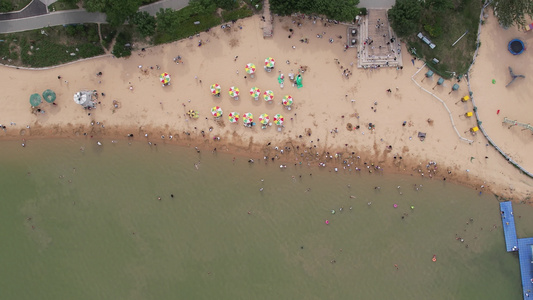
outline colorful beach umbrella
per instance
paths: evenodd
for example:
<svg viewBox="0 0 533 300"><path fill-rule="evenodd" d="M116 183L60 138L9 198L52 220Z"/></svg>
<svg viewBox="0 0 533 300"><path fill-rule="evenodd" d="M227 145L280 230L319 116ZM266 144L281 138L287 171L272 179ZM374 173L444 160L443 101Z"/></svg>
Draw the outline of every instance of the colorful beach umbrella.
<svg viewBox="0 0 533 300"><path fill-rule="evenodd" d="M248 63L245 68L246 73L250 74L254 74L256 70L256 68L255 64L252 63Z"/></svg>
<svg viewBox="0 0 533 300"><path fill-rule="evenodd" d="M274 124L279 126L283 125L284 119L282 115L280 114L276 114L274 117Z"/></svg>
<svg viewBox="0 0 533 300"><path fill-rule="evenodd" d="M293 100L292 96L288 95L284 96L284 97L282 101L282 104L287 107L289 107L293 104Z"/></svg>
<svg viewBox="0 0 533 300"><path fill-rule="evenodd" d="M271 118L267 115L269 114L264 113L260 115L259 120L261 124L265 125L269 123L270 119Z"/></svg>
<svg viewBox="0 0 533 300"><path fill-rule="evenodd" d="M165 85L169 83L170 81L170 76L169 74L165 72L160 75L160 80L163 85Z"/></svg>
<svg viewBox="0 0 533 300"><path fill-rule="evenodd" d="M42 94L43 99L47 102L49 103L53 103L56 99L56 95L55 92L49 89L46 89Z"/></svg>
<svg viewBox="0 0 533 300"><path fill-rule="evenodd" d="M239 121L240 116L238 112L231 112L228 116L230 122L233 123L237 123L238 119Z"/></svg>
<svg viewBox="0 0 533 300"><path fill-rule="evenodd" d="M217 118L221 116L222 116L223 112L221 108L218 106L216 106L211 109L211 111L212 115Z"/></svg>
<svg viewBox="0 0 533 300"><path fill-rule="evenodd" d="M219 95L221 90L221 89L220 85L215 83L216 84L211 85L211 88L210 88L212 95Z"/></svg>
<svg viewBox="0 0 533 300"><path fill-rule="evenodd" d="M246 125L251 124L253 121L253 114L251 113L245 113L243 117L243 123Z"/></svg>
<svg viewBox="0 0 533 300"><path fill-rule="evenodd" d="M264 100L267 101L272 101L274 97L274 94L272 90L268 90L264 92Z"/></svg>
<svg viewBox="0 0 533 300"><path fill-rule="evenodd" d="M265 67L268 68L274 68L275 62L275 60L271 57L269 57L265 59Z"/></svg>
<svg viewBox="0 0 533 300"><path fill-rule="evenodd" d="M252 89L251 87L250 94L252 97L257 99L260 96L261 92L259 88L255 87L253 87Z"/></svg>
<svg viewBox="0 0 533 300"><path fill-rule="evenodd" d="M35 107L42 103L41 96L37 93L31 95L29 100L32 107Z"/></svg>
<svg viewBox="0 0 533 300"><path fill-rule="evenodd" d="M238 97L240 92L239 93L239 89L233 86L231 87L230 87L229 91L229 95L234 98Z"/></svg>

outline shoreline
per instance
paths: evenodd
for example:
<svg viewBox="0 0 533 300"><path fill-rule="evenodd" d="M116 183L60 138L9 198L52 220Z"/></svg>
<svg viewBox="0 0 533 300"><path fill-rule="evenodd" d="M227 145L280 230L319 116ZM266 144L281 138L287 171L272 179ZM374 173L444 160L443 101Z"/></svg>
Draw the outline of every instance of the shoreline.
<svg viewBox="0 0 533 300"><path fill-rule="evenodd" d="M489 146L483 135L472 135L472 144L459 140L450 123L449 115L440 104L418 88L410 79L424 64L419 61L411 61L411 56L403 55L403 69L385 68L365 70L356 68L357 49L344 50L342 36L347 33L344 25L323 26L302 20L303 26L296 26L294 17L275 17L273 39L262 39L260 16L239 20L231 29L214 28L195 37L135 52L127 59L104 57L44 70L16 70L1 66L8 72L0 72L0 83L6 95L1 100L0 123L7 125L7 132L0 132L0 140L47 138L83 138L84 132L100 139L127 140L126 135L133 132L135 141L143 141L146 132L154 144L163 141L210 151L214 148L241 156L278 156L280 162L293 162L303 154L302 162L314 165L325 161L327 169L343 167L343 160L353 160L349 166L363 169L373 163L391 173L430 177L427 170L438 168L432 177L480 189L517 201L528 200L533 186L533 180L522 174ZM480 113L491 136L504 137L503 147L527 167L533 167L533 160L527 157L527 141L514 147L515 140L525 138L494 127L500 119L483 115L485 103L478 101L478 95L503 99L510 96L521 103L514 106L524 114L533 104L524 104L522 100L526 94L528 75L518 91L506 90L497 85L473 87ZM469 134L469 129L475 125L474 120L462 116L472 109L471 104L457 101L468 92L463 81L459 90L451 93L448 87L435 85L436 79L419 76L418 83L438 94L452 111L458 130ZM279 112L285 116L284 128L278 132L274 126L248 128L228 122L227 116L230 111L252 112L257 123L260 113L268 113L271 118ZM495 26L493 16L482 30L483 47L474 67L472 86L479 86L478 78L492 72L482 69L495 64L489 61L495 52L483 36L499 34L486 26ZM28 95L52 88L58 94L56 107L45 103L40 106L47 113L38 115L30 114ZM72 101L72 95L82 89L96 90L107 94L90 113ZM292 87L288 81L282 89L277 82L278 72L286 74L303 69L303 88ZM273 90L275 95L273 103L251 100L247 91L253 86ZM269 55L276 59L275 69L270 74L262 70L262 63ZM256 63L257 69L255 78L245 78L244 65L249 62ZM293 109L289 111L281 105L281 98L288 93L294 97ZM172 77L171 86L162 87L158 79L161 72L168 72ZM237 102L227 96L229 86L238 86L242 92ZM209 110L214 106L221 106L225 112L220 120L213 120ZM222 97L213 97L208 90L213 82L222 85ZM190 109L199 110L200 118L191 120L185 113ZM428 134L423 142L416 137L419 131ZM184 63L176 64L172 59L180 54ZM118 109L113 108L113 99L121 103ZM342 159L334 159L335 153L342 153ZM279 152L290 144L291 151ZM221 137L221 141L212 141L215 136ZM400 50L408 53L403 43ZM169 135L175 136L172 142L167 139ZM327 151L333 157L326 160ZM315 37L318 31L324 38ZM304 44L299 39L310 39ZM103 71L103 77L94 75ZM499 59L515 59L506 56ZM357 155L363 163L357 163Z"/></svg>

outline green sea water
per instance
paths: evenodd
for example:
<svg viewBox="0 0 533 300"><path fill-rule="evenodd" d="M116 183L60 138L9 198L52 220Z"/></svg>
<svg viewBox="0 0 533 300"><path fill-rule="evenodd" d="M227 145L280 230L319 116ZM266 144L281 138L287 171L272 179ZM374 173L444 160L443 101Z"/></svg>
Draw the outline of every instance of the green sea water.
<svg viewBox="0 0 533 300"><path fill-rule="evenodd" d="M0 181L1 198L0 217L0 299L521 299L521 285L517 255L506 253L497 200L494 196L441 181L424 180L407 176L371 175L345 171L334 173L330 166L321 169L290 165L282 170L278 164L248 163L247 158L208 152L198 153L193 149L170 145L103 141L103 146L97 146L93 139L30 141L24 149L19 142L1 142ZM519 237L533 236L533 208L523 205L514 205Z"/></svg>

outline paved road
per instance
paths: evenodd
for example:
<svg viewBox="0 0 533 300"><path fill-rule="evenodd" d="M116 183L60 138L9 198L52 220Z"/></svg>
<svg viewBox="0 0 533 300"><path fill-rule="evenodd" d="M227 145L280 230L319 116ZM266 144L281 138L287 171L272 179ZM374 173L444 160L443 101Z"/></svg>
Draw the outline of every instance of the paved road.
<svg viewBox="0 0 533 300"><path fill-rule="evenodd" d="M67 24L84 23L106 23L106 16L102 13L92 13L88 12L83 9L76 10L60 11L26 18L7 20L0 20L0 33L10 33L42 28L50 26L54 26ZM189 0L163 0L140 8L139 11L146 11L152 15L154 15L161 8L171 8L175 10L181 9L188 4ZM36 2L42 3L38 0Z"/></svg>
<svg viewBox="0 0 533 300"><path fill-rule="evenodd" d="M43 15L47 13L47 8L45 4L44 4L39 0L33 0L32 2L21 11L20 12L6 13L0 14L0 20L9 20L29 17L32 16Z"/></svg>

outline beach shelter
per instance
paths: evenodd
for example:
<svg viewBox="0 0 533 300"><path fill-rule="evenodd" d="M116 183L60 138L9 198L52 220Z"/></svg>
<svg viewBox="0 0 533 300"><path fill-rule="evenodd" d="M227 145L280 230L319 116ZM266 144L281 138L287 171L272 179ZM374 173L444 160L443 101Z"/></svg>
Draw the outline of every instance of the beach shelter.
<svg viewBox="0 0 533 300"><path fill-rule="evenodd" d="M243 117L243 123L246 125L251 125L253 122L253 114L251 113L245 113Z"/></svg>
<svg viewBox="0 0 533 300"><path fill-rule="evenodd" d="M261 92L259 88L256 87L252 87L254 88L251 88L250 93L251 97L255 98L255 100L258 100L259 95L260 97Z"/></svg>
<svg viewBox="0 0 533 300"><path fill-rule="evenodd" d="M460 86L456 83L452 86L452 91L454 91L458 90Z"/></svg>
<svg viewBox="0 0 533 300"><path fill-rule="evenodd" d="M239 121L240 116L238 112L231 112L228 116L230 122L233 123L237 123L238 119Z"/></svg>
<svg viewBox="0 0 533 300"><path fill-rule="evenodd" d="M464 114L466 115L464 116L468 117L472 117L473 116L473 112L468 112Z"/></svg>
<svg viewBox="0 0 533 300"><path fill-rule="evenodd" d="M193 110L189 110L187 113L189 116L190 117L195 119L199 117L199 113L198 112Z"/></svg>
<svg viewBox="0 0 533 300"><path fill-rule="evenodd" d="M259 120L261 124L265 125L269 123L270 119L271 118L267 115L269 114L264 113L260 115Z"/></svg>
<svg viewBox="0 0 533 300"><path fill-rule="evenodd" d="M442 77L438 79L437 83L438 85L442 85L444 83L444 79Z"/></svg>
<svg viewBox="0 0 533 300"><path fill-rule="evenodd" d="M163 86L168 85L170 81L170 76L169 74L165 72L160 75L160 82L161 82Z"/></svg>
<svg viewBox="0 0 533 300"><path fill-rule="evenodd" d="M223 111L222 110L219 106L214 106L216 107L212 107L211 112L214 117L217 118L221 117L223 115Z"/></svg>
<svg viewBox="0 0 533 300"><path fill-rule="evenodd" d="M470 98L468 95L461 98L462 103L463 102L466 102L471 99Z"/></svg>
<svg viewBox="0 0 533 300"><path fill-rule="evenodd" d="M254 78L254 74L256 70L256 68L255 64L251 63L249 63L245 66L245 70L247 74L249 74L251 78Z"/></svg>
<svg viewBox="0 0 533 300"><path fill-rule="evenodd" d="M285 95L282 101L283 106L288 107L290 107L293 103L293 97L289 95Z"/></svg>
<svg viewBox="0 0 533 300"><path fill-rule="evenodd" d="M282 126L284 121L284 119L282 115L280 114L276 114L274 117L274 124L280 126Z"/></svg>
<svg viewBox="0 0 533 300"><path fill-rule="evenodd" d="M56 99L56 95L55 92L49 89L46 89L42 94L43 99L47 102L49 103L53 103Z"/></svg>
<svg viewBox="0 0 533 300"><path fill-rule="evenodd" d="M473 127L469 130L473 133L474 133L478 131L479 131L479 127L477 126Z"/></svg>
<svg viewBox="0 0 533 300"><path fill-rule="evenodd" d="M435 73L431 70L427 70L429 71L424 75L428 78L429 78L433 76L434 74Z"/></svg>
<svg viewBox="0 0 533 300"><path fill-rule="evenodd" d="M212 94L213 95L219 97L220 95L221 88L220 85L215 83L216 84L211 85L210 89Z"/></svg>
<svg viewBox="0 0 533 300"><path fill-rule="evenodd" d="M29 100L32 107L35 107L41 104L42 100L41 101L41 96L37 93L35 93L31 95Z"/></svg>
<svg viewBox="0 0 533 300"><path fill-rule="evenodd" d="M273 69L275 65L275 60L271 57L269 57L265 59L265 69L268 73L269 72Z"/></svg>
<svg viewBox="0 0 533 300"><path fill-rule="evenodd" d="M97 102L93 101L93 95L97 92L87 90L83 90L74 94L73 99L75 103L79 104L85 108L94 108L96 107L96 103Z"/></svg>
<svg viewBox="0 0 533 300"><path fill-rule="evenodd" d="M233 86L231 88L230 86L229 93L230 97L232 97L236 100L238 100L239 96L239 89Z"/></svg>
<svg viewBox="0 0 533 300"><path fill-rule="evenodd" d="M264 92L264 100L267 101L272 101L274 97L274 94L272 90L268 90Z"/></svg>

